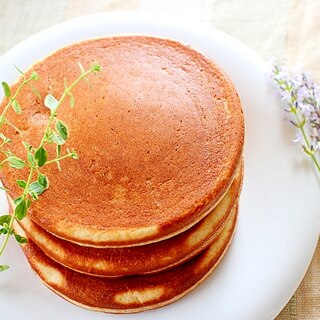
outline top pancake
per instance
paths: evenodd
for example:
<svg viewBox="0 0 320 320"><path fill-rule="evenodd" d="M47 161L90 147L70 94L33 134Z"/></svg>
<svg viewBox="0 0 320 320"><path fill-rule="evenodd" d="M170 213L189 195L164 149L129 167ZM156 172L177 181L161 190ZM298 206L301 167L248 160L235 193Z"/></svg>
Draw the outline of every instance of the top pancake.
<svg viewBox="0 0 320 320"><path fill-rule="evenodd" d="M118 36L79 42L59 50L32 66L42 79L35 84L43 99L36 98L26 87L17 98L24 112L20 115L8 114L9 120L22 130L22 138L7 126L3 126L6 135L14 138L10 148L13 153L25 158L25 150L20 141L29 141L35 146L39 143L50 111L41 102L49 92L59 99L64 87L64 79L70 84L79 74L78 61L87 69L93 61L97 61L103 68L99 74L90 76L92 91L83 80L73 91L76 105L72 110L67 102L59 109L58 117L67 123L70 131L70 138L65 146L75 148L80 160L67 160L61 163L62 171L58 171L55 165L45 166L43 172L49 177L50 187L30 208L29 217L43 228L61 238L89 246L127 246L149 243L172 236L193 225L209 212L226 191L239 162L242 150L244 133L243 115L238 97L233 86L217 65L193 49L171 40L142 36ZM1 178L12 199L21 193L14 180L26 177L28 171L3 168ZM55 157L53 148L49 150L49 158ZM11 90L16 90L19 81Z"/></svg>

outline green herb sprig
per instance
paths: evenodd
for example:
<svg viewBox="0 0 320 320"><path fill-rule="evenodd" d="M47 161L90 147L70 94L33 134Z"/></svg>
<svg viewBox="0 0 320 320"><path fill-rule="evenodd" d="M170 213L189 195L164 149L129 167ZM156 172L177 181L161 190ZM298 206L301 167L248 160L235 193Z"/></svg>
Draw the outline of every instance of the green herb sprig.
<svg viewBox="0 0 320 320"><path fill-rule="evenodd" d="M60 161L68 158L79 159L76 151L68 149L62 155L62 147L69 138L69 133L67 125L57 117L57 111L65 99L69 97L69 105L74 108L75 103L72 91L77 84L82 80L88 81L89 74L100 71L100 66L96 64L92 64L86 72L80 63L80 75L68 86L66 82L64 84L64 90L60 99L56 99L52 94L48 94L44 100L44 105L50 109L50 116L47 123L41 140L39 144L36 148L26 141L22 141L26 151L26 159L22 159L12 153L8 147L12 140L0 131L0 139L3 141L0 144L0 151L6 158L0 162L0 169L7 165L18 170L28 166L29 172L27 180L16 180L17 185L22 189L21 195L14 199L15 209L11 215L8 214L0 216L0 235L4 235L4 239L0 247L0 258L3 253L7 245L9 238L13 235L18 243L26 243L27 239L14 231L13 226L15 220L21 220L25 217L32 202L38 200L39 196L49 188L49 180L47 176L41 172L41 167L56 163L60 172ZM39 93L31 83L40 79L38 75L34 70L28 78L21 70L16 69L21 73L23 80L13 95L11 91L10 87L6 82L2 82L4 93L9 100L2 112L0 116L0 130L3 125L8 125L12 127L20 133L19 129L5 117L10 108L19 115L23 111L18 101L18 96L24 86L30 86L33 92L39 97ZM56 144L56 156L52 159L48 159L48 152L46 148L46 144ZM9 265L0 265L0 272L8 269Z"/></svg>
<svg viewBox="0 0 320 320"><path fill-rule="evenodd" d="M7 124L11 126L17 131L19 132L19 131L11 122L6 119L5 115L8 111L11 106L15 112L19 114L22 110L20 105L17 99L17 97L24 86L29 85L37 96L39 96L39 93L34 87L31 83L34 80L38 80L39 78L38 74L34 71L32 72L30 77L27 78L25 74L20 70L17 67L17 69L21 74L23 78L23 80L14 94L12 95L10 87L7 82L2 82L3 92L4 90L5 97L9 98L9 100L7 104L2 112L0 116L0 128L3 124ZM4 138L1 136L2 140ZM6 143L10 142L12 141L8 141Z"/></svg>

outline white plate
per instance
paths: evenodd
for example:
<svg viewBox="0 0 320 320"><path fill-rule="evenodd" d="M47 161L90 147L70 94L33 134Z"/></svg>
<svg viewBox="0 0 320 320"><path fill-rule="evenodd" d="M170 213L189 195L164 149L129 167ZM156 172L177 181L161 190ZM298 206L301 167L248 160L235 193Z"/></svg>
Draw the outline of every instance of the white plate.
<svg viewBox="0 0 320 320"><path fill-rule="evenodd" d="M319 182L309 163L297 146L291 143L293 132L289 125L282 120L281 106L264 74L265 64L256 54L236 40L217 30L185 21L169 20L163 16L148 13L144 14L130 13L103 13L79 18L57 25L35 35L13 48L0 58L0 80L12 81L18 76L12 65L16 64L23 69L53 50L73 41L110 34L129 33L148 34L176 39L191 46L217 61L232 79L240 95L244 108L246 123L245 166L245 176L238 227L231 248L217 269L202 285L182 299L169 306L156 310L133 315L121 316L121 319L193 319L244 320L254 320L273 319L285 305L299 285L312 257L318 238L320 222L319 203ZM1 262L10 264L12 269L0 275L0 301L1 319L47 320L82 319L119 319L119 316L92 312L79 308L65 301L47 289L30 270L18 246L12 241ZM1 204L5 201L2 194Z"/></svg>

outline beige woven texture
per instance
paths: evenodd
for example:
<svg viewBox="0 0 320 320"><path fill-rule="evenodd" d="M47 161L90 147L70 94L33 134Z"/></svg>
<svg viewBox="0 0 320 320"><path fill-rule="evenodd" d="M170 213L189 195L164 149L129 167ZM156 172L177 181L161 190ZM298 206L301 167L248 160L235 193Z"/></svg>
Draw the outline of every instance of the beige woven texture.
<svg viewBox="0 0 320 320"><path fill-rule="evenodd" d="M320 82L320 21L318 17L320 10L320 0L270 0L266 1L244 0L135 0L1 0L0 17L0 54L30 35L51 25L78 16L98 12L118 10L150 10L188 16L221 29L242 41L265 58L268 59L275 55L280 62L292 65L301 65ZM313 260L304 279L293 297L276 320L320 320L320 243L319 243Z"/></svg>

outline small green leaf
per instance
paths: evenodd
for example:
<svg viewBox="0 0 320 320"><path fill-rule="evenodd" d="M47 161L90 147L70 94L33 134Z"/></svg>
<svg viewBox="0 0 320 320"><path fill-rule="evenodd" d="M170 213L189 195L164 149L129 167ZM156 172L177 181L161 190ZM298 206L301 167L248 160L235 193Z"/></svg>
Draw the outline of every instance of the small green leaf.
<svg viewBox="0 0 320 320"><path fill-rule="evenodd" d="M14 199L14 204L17 205L22 202L23 198L23 196L21 196L19 197Z"/></svg>
<svg viewBox="0 0 320 320"><path fill-rule="evenodd" d="M25 76L25 73L15 65L14 64L15 69L22 75Z"/></svg>
<svg viewBox="0 0 320 320"><path fill-rule="evenodd" d="M14 236L17 242L21 244L27 243L28 242L27 238L24 237L17 234L14 234Z"/></svg>
<svg viewBox="0 0 320 320"><path fill-rule="evenodd" d="M69 94L70 100L69 101L71 109L72 108L74 107L75 103L74 97L72 93L71 92L67 93Z"/></svg>
<svg viewBox="0 0 320 320"><path fill-rule="evenodd" d="M12 141L11 139L6 137L3 133L0 133L0 138L2 139L4 144L8 143Z"/></svg>
<svg viewBox="0 0 320 320"><path fill-rule="evenodd" d="M40 168L42 166L46 163L48 157L48 153L47 152L44 148L45 147L41 147L37 149L34 156L35 156L35 158Z"/></svg>
<svg viewBox="0 0 320 320"><path fill-rule="evenodd" d="M53 96L54 95L49 94L45 97L44 104L44 105L50 109L51 111L55 111L57 108L59 104L58 100Z"/></svg>
<svg viewBox="0 0 320 320"><path fill-rule="evenodd" d="M91 65L91 70L95 71L93 72L98 72L102 70L100 69L102 69L100 65L94 64Z"/></svg>
<svg viewBox="0 0 320 320"><path fill-rule="evenodd" d="M19 114L23 111L22 110L20 105L16 99L14 99L11 104L11 105L16 113Z"/></svg>
<svg viewBox="0 0 320 320"><path fill-rule="evenodd" d="M9 229L9 224L6 222L4 222L3 225L4 229L8 231Z"/></svg>
<svg viewBox="0 0 320 320"><path fill-rule="evenodd" d="M46 132L44 136L44 141L50 144L52 144L52 142L53 142L51 138L52 134L53 133L50 133Z"/></svg>
<svg viewBox="0 0 320 320"><path fill-rule="evenodd" d="M85 73L85 72L84 68L80 62L78 62L79 67L81 71L81 74Z"/></svg>
<svg viewBox="0 0 320 320"><path fill-rule="evenodd" d="M312 148L312 144L310 148L308 146L302 145L302 147L305 153L309 156L314 156L315 152L316 151Z"/></svg>
<svg viewBox="0 0 320 320"><path fill-rule="evenodd" d="M61 146L59 145L58 144L56 148L56 153L58 159L61 155Z"/></svg>
<svg viewBox="0 0 320 320"><path fill-rule="evenodd" d="M35 167L36 165L36 161L34 156L29 150L27 157L29 163L31 167Z"/></svg>
<svg viewBox="0 0 320 320"><path fill-rule="evenodd" d="M4 228L0 230L0 234L2 234L6 235L8 232L9 231L5 228Z"/></svg>
<svg viewBox="0 0 320 320"><path fill-rule="evenodd" d="M28 151L31 150L32 146L28 143L24 141L22 141L22 143L24 146Z"/></svg>
<svg viewBox="0 0 320 320"><path fill-rule="evenodd" d="M62 145L66 142L65 141L62 137L55 133L52 133L51 138L51 140L57 144L58 145Z"/></svg>
<svg viewBox="0 0 320 320"><path fill-rule="evenodd" d="M75 150L73 150L67 149L67 154L73 159L79 159L79 157Z"/></svg>
<svg viewBox="0 0 320 320"><path fill-rule="evenodd" d="M75 152L77 151L73 151L69 154L71 154L71 158L76 160L80 158L79 157L77 153Z"/></svg>
<svg viewBox="0 0 320 320"><path fill-rule="evenodd" d="M10 268L9 267L8 265L7 265L0 265L0 272L4 271Z"/></svg>
<svg viewBox="0 0 320 320"><path fill-rule="evenodd" d="M4 116L0 115L0 125L1 125L6 122L6 118Z"/></svg>
<svg viewBox="0 0 320 320"><path fill-rule="evenodd" d="M3 161L7 161L12 168L21 169L25 166L25 162L21 159L15 156L9 156L8 158Z"/></svg>
<svg viewBox="0 0 320 320"><path fill-rule="evenodd" d="M31 76L32 79L34 80L38 80L39 78L39 76L36 71L32 71Z"/></svg>
<svg viewBox="0 0 320 320"><path fill-rule="evenodd" d="M44 141L50 143L48 144L52 144L53 143L52 138L52 136L53 130L49 127L45 133L44 137Z"/></svg>
<svg viewBox="0 0 320 320"><path fill-rule="evenodd" d="M38 181L34 181L36 182L31 183L28 189L29 192L32 193L36 193L38 195L42 194L45 190L45 189Z"/></svg>
<svg viewBox="0 0 320 320"><path fill-rule="evenodd" d="M0 217L0 226L3 226L5 222L6 223L9 224L11 219L11 215L3 215L1 216Z"/></svg>
<svg viewBox="0 0 320 320"><path fill-rule="evenodd" d="M29 192L30 197L31 195L32 200L36 201L37 199L38 201L38 194L35 192Z"/></svg>
<svg viewBox="0 0 320 320"><path fill-rule="evenodd" d="M17 185L22 188L25 188L26 184L26 181L24 180L16 180Z"/></svg>
<svg viewBox="0 0 320 320"><path fill-rule="evenodd" d="M22 199L22 201L16 206L15 211L15 215L18 220L22 220L26 215L27 211L27 204L25 200L26 199Z"/></svg>
<svg viewBox="0 0 320 320"><path fill-rule="evenodd" d="M9 86L7 82L2 82L2 85L4 93L6 97L10 97L11 95L11 91Z"/></svg>
<svg viewBox="0 0 320 320"><path fill-rule="evenodd" d="M67 140L69 136L68 131L67 125L62 121L61 120L57 120L56 123L56 128L60 136L61 136L63 140Z"/></svg>
<svg viewBox="0 0 320 320"><path fill-rule="evenodd" d="M45 175L41 173L38 176L37 180L40 185L45 189L47 189L49 186L49 181L46 175Z"/></svg>

